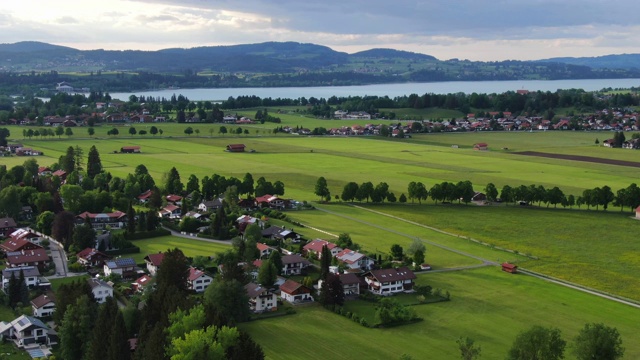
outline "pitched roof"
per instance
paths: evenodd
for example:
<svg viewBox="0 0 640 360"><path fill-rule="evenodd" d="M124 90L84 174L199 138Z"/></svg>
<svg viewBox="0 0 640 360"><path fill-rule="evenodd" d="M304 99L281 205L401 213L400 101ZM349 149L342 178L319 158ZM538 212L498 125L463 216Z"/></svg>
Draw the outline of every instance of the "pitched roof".
<svg viewBox="0 0 640 360"><path fill-rule="evenodd" d="M129 267L133 267L137 265L136 264L135 261L131 258L118 258L118 259L107 261L105 264L108 268L113 269Z"/></svg>
<svg viewBox="0 0 640 360"><path fill-rule="evenodd" d="M277 226L271 226L262 230L262 236L270 236L280 234L285 229Z"/></svg>
<svg viewBox="0 0 640 360"><path fill-rule="evenodd" d="M150 263L155 266L160 266L164 258L165 254L163 253L153 253L155 254L150 254L145 257L144 260L149 262Z"/></svg>
<svg viewBox="0 0 640 360"><path fill-rule="evenodd" d="M255 244L260 252L269 250L267 249L272 249L271 247L265 244L259 242Z"/></svg>
<svg viewBox="0 0 640 360"><path fill-rule="evenodd" d="M91 219L110 218L110 219L117 218L115 219L120 218L126 216L126 213L119 211L114 211L116 212L108 213L95 213L83 212L77 216L83 219L87 217Z"/></svg>
<svg viewBox="0 0 640 360"><path fill-rule="evenodd" d="M245 285L245 289L249 298L254 298L259 296L268 291L267 289L258 284L254 283L249 283Z"/></svg>
<svg viewBox="0 0 640 360"><path fill-rule="evenodd" d="M194 281L199 278L207 274L204 271L197 269L193 267L190 267L189 270L188 280L190 281Z"/></svg>
<svg viewBox="0 0 640 360"><path fill-rule="evenodd" d="M294 255L286 255L281 258L282 260L283 265L291 264L296 263L302 263L304 267L310 265L310 262L301 256L296 254L292 254Z"/></svg>
<svg viewBox="0 0 640 360"><path fill-rule="evenodd" d="M14 219L10 217L6 217L4 218L0 218L0 228L8 228L13 227L14 229L17 225Z"/></svg>
<svg viewBox="0 0 640 360"><path fill-rule="evenodd" d="M10 278L12 273L14 273L16 278L20 277L19 276L20 271L22 271L25 277L29 277L40 276L40 273L38 268L34 266L27 266L25 267L6 268L2 270L2 276L5 278Z"/></svg>
<svg viewBox="0 0 640 360"><path fill-rule="evenodd" d="M1 248L7 252L14 252L19 251L26 245L30 245L37 248L43 248L38 245L31 242L23 238L13 239L10 238L1 244L0 247Z"/></svg>
<svg viewBox="0 0 640 360"><path fill-rule="evenodd" d="M369 272L379 281L382 282L389 282L398 281L411 280L416 279L416 275L410 270L406 267L401 267L397 269L385 269L373 270Z"/></svg>
<svg viewBox="0 0 640 360"><path fill-rule="evenodd" d="M109 258L109 256L105 254L94 248L86 248L75 255L79 258L83 258L89 260L93 257L96 256L104 257L105 258Z"/></svg>
<svg viewBox="0 0 640 360"><path fill-rule="evenodd" d="M20 252L7 252L7 264L17 265L27 263L44 261L48 261L51 259L47 254L45 249L39 248L40 249L27 250Z"/></svg>
<svg viewBox="0 0 640 360"><path fill-rule="evenodd" d="M367 256L363 254L349 249L345 249L336 255L336 258L346 263L351 264L352 264L358 261L364 257L366 257Z"/></svg>
<svg viewBox="0 0 640 360"><path fill-rule="evenodd" d="M40 320L34 317L29 316L25 315L22 315L11 322L11 324L16 330L16 331L20 332L26 329L31 326L35 326L40 328L49 329L49 327Z"/></svg>
<svg viewBox="0 0 640 360"><path fill-rule="evenodd" d="M321 252L323 247L326 246L330 250L338 246L334 243L329 242L325 240L319 239L315 239L304 246L303 249L307 251L313 251L317 253Z"/></svg>
<svg viewBox="0 0 640 360"><path fill-rule="evenodd" d="M111 288L113 287L106 282L102 280L95 278L94 278L87 279L87 280L91 288L93 289L100 286Z"/></svg>
<svg viewBox="0 0 640 360"><path fill-rule="evenodd" d="M182 200L182 196L171 194L169 195L167 195L166 198L167 201L175 202L180 201Z"/></svg>
<svg viewBox="0 0 640 360"><path fill-rule="evenodd" d="M53 293L48 293L46 294L42 294L32 300L31 301L32 305L36 308L38 309L50 303L55 303L55 297Z"/></svg>
<svg viewBox="0 0 640 360"><path fill-rule="evenodd" d="M360 283L360 278L356 275L352 273L346 273L344 274L340 274L339 277L343 285L349 285L356 284Z"/></svg>
<svg viewBox="0 0 640 360"><path fill-rule="evenodd" d="M134 283L138 285L139 287L143 287L147 285L152 279L151 277L145 274L136 280L135 281Z"/></svg>
<svg viewBox="0 0 640 360"><path fill-rule="evenodd" d="M9 235L12 239L18 239L34 237L38 237L40 236L36 234L29 229L28 229L21 228L16 230Z"/></svg>
<svg viewBox="0 0 640 360"><path fill-rule="evenodd" d="M285 284L280 285L280 290L286 293L291 294L300 289L302 289L307 290L304 292L310 292L310 290L305 286L293 280L289 279L284 283Z"/></svg>

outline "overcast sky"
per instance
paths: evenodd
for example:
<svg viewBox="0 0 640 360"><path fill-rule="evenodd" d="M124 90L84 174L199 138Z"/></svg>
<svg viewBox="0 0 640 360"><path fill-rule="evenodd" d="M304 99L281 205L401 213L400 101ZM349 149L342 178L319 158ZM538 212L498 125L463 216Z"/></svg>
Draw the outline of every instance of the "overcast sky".
<svg viewBox="0 0 640 360"><path fill-rule="evenodd" d="M82 49L137 50L155 50L164 48L243 44L270 41L293 41L325 45L336 50L350 53L373 48L390 48L428 54L443 60L454 58L476 60L538 59L562 56L593 56L640 52L640 23L637 18L640 2L636 0L401 0L330 0L318 1L296 0L141 0L1 0L0 5L0 43L12 43L20 41L40 41Z"/></svg>

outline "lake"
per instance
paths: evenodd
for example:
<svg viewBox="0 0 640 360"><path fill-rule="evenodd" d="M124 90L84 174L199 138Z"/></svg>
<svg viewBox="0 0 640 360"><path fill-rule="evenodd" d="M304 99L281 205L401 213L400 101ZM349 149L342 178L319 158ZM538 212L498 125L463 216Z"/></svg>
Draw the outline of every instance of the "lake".
<svg viewBox="0 0 640 360"><path fill-rule="evenodd" d="M232 96L255 95L262 98L294 98L305 97L328 98L332 96L387 96L392 97L414 94L422 95L428 93L442 94L463 92L469 94L474 93L500 93L525 89L531 91L549 91L554 92L559 89L582 89L586 91L596 91L605 88L621 88L640 87L640 79L585 79L583 80L525 80L507 81L445 82L382 84L350 86L296 87L257 88L216 88L194 89L174 89L111 93L112 98L126 100L132 95L169 99L173 94L186 96L190 100L194 101L207 100L225 100Z"/></svg>

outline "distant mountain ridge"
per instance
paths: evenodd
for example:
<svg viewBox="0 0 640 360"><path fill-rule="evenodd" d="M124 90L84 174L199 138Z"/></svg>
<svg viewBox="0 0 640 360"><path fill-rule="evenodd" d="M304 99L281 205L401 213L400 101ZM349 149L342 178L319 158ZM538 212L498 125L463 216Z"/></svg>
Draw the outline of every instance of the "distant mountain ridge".
<svg viewBox="0 0 640 360"><path fill-rule="evenodd" d="M595 79L620 78L640 78L640 54L611 55L593 58L557 58L534 61L498 61L486 62L452 59L444 61L430 55L392 49L376 48L351 54L334 50L326 46L308 43L288 42L271 42L222 46L208 46L189 48L170 48L154 51L130 50L81 50L34 41L26 41L13 44L0 44L0 74L7 85L16 87L26 81L34 86L46 86L52 79L14 79L21 74L65 73L67 77L74 73L91 75L112 74L114 79L89 77L74 79L80 86L94 88L153 88L165 86L195 87L298 86L358 85L382 83L448 81ZM126 80L124 74L130 75Z"/></svg>

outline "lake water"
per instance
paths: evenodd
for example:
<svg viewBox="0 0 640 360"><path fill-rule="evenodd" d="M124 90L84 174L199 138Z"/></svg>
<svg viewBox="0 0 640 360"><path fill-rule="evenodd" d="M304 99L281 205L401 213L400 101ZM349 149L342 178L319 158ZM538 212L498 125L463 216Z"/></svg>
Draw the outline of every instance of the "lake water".
<svg viewBox="0 0 640 360"><path fill-rule="evenodd" d="M582 89L586 91L596 91L605 88L621 88L640 87L640 79L589 79L585 80L524 80L508 81L444 82L383 84L352 86L296 87L256 88L217 88L195 89L173 89L116 93L109 93L115 99L128 100L129 96L133 95L158 98L170 98L173 94L177 95L181 94L192 101L209 100L225 100L232 96L255 95L262 98L294 98L305 97L328 98L332 96L387 96L392 97L414 94L422 95L428 93L442 94L463 92L469 94L474 93L500 93L522 89L533 91L549 91L554 92L560 89Z"/></svg>

